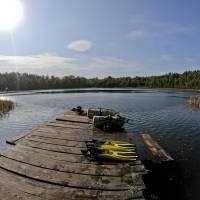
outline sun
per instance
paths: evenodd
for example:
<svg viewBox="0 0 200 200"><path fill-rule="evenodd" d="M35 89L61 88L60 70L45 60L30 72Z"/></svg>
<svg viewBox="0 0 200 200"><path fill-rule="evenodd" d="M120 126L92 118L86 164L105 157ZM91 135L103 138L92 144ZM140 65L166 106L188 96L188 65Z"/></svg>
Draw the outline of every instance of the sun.
<svg viewBox="0 0 200 200"><path fill-rule="evenodd" d="M20 21L23 15L23 9L22 4L20 0L0 0L0 30L7 31L12 31L14 28Z"/></svg>

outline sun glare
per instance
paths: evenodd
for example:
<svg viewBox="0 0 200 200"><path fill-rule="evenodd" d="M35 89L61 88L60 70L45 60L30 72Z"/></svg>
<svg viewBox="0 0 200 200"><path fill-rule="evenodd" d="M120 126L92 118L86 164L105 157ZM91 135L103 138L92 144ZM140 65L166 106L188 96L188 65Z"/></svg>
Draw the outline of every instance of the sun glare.
<svg viewBox="0 0 200 200"><path fill-rule="evenodd" d="M23 9L22 4L20 0L0 0L0 30L6 31L10 31L18 24L22 17L23 13Z"/></svg>

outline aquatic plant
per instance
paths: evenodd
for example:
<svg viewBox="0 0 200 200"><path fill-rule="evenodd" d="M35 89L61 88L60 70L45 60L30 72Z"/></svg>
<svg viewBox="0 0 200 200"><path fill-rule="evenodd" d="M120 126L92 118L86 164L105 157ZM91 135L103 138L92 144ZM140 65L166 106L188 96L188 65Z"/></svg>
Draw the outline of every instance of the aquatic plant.
<svg viewBox="0 0 200 200"><path fill-rule="evenodd" d="M3 114L8 112L13 109L14 105L14 103L12 101L8 100L1 100L0 98L0 115L4 115Z"/></svg>
<svg viewBox="0 0 200 200"><path fill-rule="evenodd" d="M189 97L189 98L187 102L188 104L196 107L200 108L200 96L193 96Z"/></svg>

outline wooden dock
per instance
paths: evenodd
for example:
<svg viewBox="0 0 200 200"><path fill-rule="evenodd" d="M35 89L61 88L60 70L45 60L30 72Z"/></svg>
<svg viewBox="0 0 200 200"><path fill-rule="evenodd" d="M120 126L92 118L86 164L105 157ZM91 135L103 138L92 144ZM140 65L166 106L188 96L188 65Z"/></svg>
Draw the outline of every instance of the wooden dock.
<svg viewBox="0 0 200 200"><path fill-rule="evenodd" d="M91 121L87 117L79 116L72 112L67 112L64 116L59 118L54 122L44 124L12 140L7 142L16 146L1 152L0 161L0 200L73 200L79 200L113 199L117 200L134 199L140 200L144 199L143 194L143 190L145 187L141 176L145 173L145 169L140 160L135 161L131 163L119 163L90 161L81 153L81 149L85 149L85 140L100 139L104 140L107 139L126 139L126 133L107 133L94 128Z"/></svg>

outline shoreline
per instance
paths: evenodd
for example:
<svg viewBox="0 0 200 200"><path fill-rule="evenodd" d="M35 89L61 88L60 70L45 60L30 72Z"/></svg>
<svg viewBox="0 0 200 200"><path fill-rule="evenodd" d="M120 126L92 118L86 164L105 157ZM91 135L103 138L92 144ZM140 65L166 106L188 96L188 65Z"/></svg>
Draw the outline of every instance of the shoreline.
<svg viewBox="0 0 200 200"><path fill-rule="evenodd" d="M102 91L102 92L106 91L110 92L128 91L126 92L131 91L129 92L136 90L155 90L153 91L159 90L168 91L166 90L175 91L192 92L196 92L200 93L200 89L189 89L171 88L154 88L138 87L132 88L134 87L127 87L119 88L121 87L105 88L101 88L92 87L88 88L72 88L54 89L49 89L43 90L45 89L33 90L28 90L10 91L0 92L0 95L14 94L18 94L25 95L28 93L29 94L46 93L47 92L51 93L50 91L54 91L52 93L61 93L65 91L66 92L82 92L80 91L87 92L87 91L89 92Z"/></svg>

